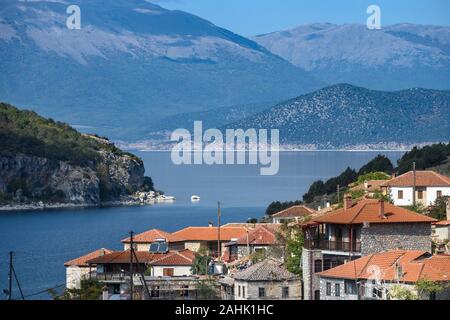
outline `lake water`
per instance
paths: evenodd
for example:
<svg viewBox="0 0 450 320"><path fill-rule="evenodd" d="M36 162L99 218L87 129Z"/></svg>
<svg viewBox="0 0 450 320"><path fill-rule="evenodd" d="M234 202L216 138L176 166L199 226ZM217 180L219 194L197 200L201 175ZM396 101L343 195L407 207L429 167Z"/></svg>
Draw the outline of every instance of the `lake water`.
<svg viewBox="0 0 450 320"><path fill-rule="evenodd" d="M211 221L216 222L217 200L222 202L222 223L246 221L250 217L261 217L269 203L275 200L283 201L300 199L313 181L337 175L349 166L358 169L378 154L377 152L347 152L325 151L323 152L281 152L280 157L280 172L275 176L259 176L259 166L242 165L228 166L208 166L204 165L177 166L172 163L168 152L136 152L144 161L148 176L153 178L156 188L176 197L176 203L150 206L81 209L71 210L50 210L44 211L0 213L0 299L6 297L2 293L8 282L8 251L15 251L15 269L25 295L33 294L42 290L64 284L65 280L64 262L102 247L119 250L122 246L120 240L127 237L127 232L132 230L138 233L153 228L158 228L171 232L190 225L205 226ZM395 163L402 154L401 152L382 152ZM194 204L190 202L190 197L195 194L201 196L201 202ZM29 299L48 299L48 294L38 294ZM15 285L14 296L18 297L19 293Z"/></svg>

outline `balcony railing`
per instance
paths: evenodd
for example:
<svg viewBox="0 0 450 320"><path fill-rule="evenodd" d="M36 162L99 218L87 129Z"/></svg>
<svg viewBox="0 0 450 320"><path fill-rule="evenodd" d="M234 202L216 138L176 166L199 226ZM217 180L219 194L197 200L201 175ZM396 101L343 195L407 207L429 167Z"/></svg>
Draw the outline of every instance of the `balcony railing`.
<svg viewBox="0 0 450 320"><path fill-rule="evenodd" d="M355 242L351 243L351 242L340 241L318 240L305 240L304 247L307 249L332 251L349 252L361 252L361 242Z"/></svg>

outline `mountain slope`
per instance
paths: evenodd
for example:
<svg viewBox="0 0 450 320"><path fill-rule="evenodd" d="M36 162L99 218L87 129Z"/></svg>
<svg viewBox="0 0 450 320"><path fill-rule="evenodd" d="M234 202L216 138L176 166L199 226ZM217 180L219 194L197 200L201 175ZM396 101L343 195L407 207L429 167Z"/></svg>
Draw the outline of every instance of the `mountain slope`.
<svg viewBox="0 0 450 320"><path fill-rule="evenodd" d="M182 112L191 112L246 103L281 100L324 86L303 71L251 41L200 18L181 11L171 11L143 0L82 0L77 2L81 9L81 30L69 30L66 26L66 9L68 5L63 1L25 1L5 0L0 5L0 47L2 76L0 80L0 99L38 111L44 115L54 117L75 125L93 127L89 130L122 138L137 136L151 129L151 125L166 116Z"/></svg>
<svg viewBox="0 0 450 320"><path fill-rule="evenodd" d="M271 128L280 129L280 135L282 142L316 146L320 148L333 148L368 144L391 143L414 143L438 141L448 141L450 129L450 91L444 91L421 89L411 89L393 92L374 91L345 84L339 84L310 93L280 104L260 113L228 126L234 128Z"/></svg>
<svg viewBox="0 0 450 320"><path fill-rule="evenodd" d="M403 24L388 26L383 26L381 30L370 30L362 25L337 25L326 23L299 26L298 28L257 36L252 39L276 54L296 65L310 72L327 83L347 83L379 90L395 90L416 87L421 87L433 89L450 89L450 27Z"/></svg>

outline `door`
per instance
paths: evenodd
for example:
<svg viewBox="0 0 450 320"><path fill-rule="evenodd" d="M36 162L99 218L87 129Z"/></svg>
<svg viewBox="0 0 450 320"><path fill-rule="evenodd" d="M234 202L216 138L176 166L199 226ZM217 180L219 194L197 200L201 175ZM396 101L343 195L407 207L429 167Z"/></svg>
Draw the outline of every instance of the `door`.
<svg viewBox="0 0 450 320"><path fill-rule="evenodd" d="M163 276L169 277L173 277L174 273L174 269L172 268L164 268L163 271Z"/></svg>

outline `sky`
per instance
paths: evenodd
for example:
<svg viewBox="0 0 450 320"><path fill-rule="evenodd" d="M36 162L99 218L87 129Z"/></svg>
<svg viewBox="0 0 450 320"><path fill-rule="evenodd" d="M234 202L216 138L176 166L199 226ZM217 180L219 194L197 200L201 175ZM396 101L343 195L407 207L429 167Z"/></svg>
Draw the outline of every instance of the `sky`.
<svg viewBox="0 0 450 320"><path fill-rule="evenodd" d="M381 23L385 25L408 22L417 24L450 25L450 0L308 0L152 0L148 0L169 9L177 9L197 15L210 21L219 26L245 36L250 36L288 29L303 24L318 22L327 22L339 24L348 23L365 24L368 16L366 12L369 5L375 4L381 7Z"/></svg>

